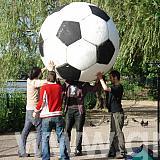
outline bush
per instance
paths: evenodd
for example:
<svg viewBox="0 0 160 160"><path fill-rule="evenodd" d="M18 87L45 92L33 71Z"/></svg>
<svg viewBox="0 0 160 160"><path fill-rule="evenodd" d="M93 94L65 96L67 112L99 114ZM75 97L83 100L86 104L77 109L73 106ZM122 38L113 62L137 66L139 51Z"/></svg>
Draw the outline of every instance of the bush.
<svg viewBox="0 0 160 160"><path fill-rule="evenodd" d="M25 116L25 112L26 98L26 94L22 93L15 93L17 92L11 93L7 93L3 92L5 93L0 93L0 127L0 132L13 131L18 131L22 130L24 124Z"/></svg>
<svg viewBox="0 0 160 160"><path fill-rule="evenodd" d="M128 77L126 79L126 77L124 78L123 76L122 82L124 89L124 94L123 99L130 100L147 100L145 99L151 100L155 100L156 98L156 93L157 95L156 90L157 90L155 84L155 79L151 81L147 80L149 79L144 79L146 80L142 82L141 79Z"/></svg>
<svg viewBox="0 0 160 160"><path fill-rule="evenodd" d="M84 104L86 109L93 109L95 107L96 103L96 97L95 93L87 93L84 100Z"/></svg>

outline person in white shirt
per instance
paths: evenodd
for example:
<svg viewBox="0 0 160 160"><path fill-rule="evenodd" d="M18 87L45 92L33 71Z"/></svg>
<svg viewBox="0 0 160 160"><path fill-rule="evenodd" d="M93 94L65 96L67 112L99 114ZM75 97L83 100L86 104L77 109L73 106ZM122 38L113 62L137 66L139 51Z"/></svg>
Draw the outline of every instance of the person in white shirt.
<svg viewBox="0 0 160 160"><path fill-rule="evenodd" d="M32 126L35 126L37 132L36 141L35 156L37 157L41 157L41 119L37 117L38 118L33 118L32 113L33 115L34 110L37 105L39 96L39 91L40 87L46 83L47 83L47 80L41 80L39 79L43 72L46 68L41 69L38 67L33 67L29 74L29 78L27 80L27 100L26 111L25 122L24 127L22 131L20 140L19 144L19 148L18 153L19 157L30 157L30 154L26 153L26 144L27 138L29 134L30 130ZM54 63L50 62L48 68L49 70L53 70L54 65L52 64Z"/></svg>

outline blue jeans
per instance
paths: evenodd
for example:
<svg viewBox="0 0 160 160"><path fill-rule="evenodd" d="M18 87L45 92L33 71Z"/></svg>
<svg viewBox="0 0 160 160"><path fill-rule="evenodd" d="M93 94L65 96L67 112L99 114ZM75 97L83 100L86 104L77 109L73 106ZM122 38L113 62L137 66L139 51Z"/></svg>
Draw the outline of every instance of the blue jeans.
<svg viewBox="0 0 160 160"><path fill-rule="evenodd" d="M53 129L57 132L56 133L60 148L60 160L69 160L69 157L67 152L66 141L65 136L63 130L64 132L64 120L62 116L56 116L58 117L43 118L42 121L42 160L50 160L50 148L49 141L52 129Z"/></svg>
<svg viewBox="0 0 160 160"><path fill-rule="evenodd" d="M29 134L31 127L34 125L36 129L37 133L36 137L36 141L35 156L40 156L41 154L41 119L39 118L33 118L32 113L33 115L33 110L26 110L25 124L22 132L21 135L19 146L19 151L18 151L19 153L17 154L21 155L26 154L26 144L27 138Z"/></svg>

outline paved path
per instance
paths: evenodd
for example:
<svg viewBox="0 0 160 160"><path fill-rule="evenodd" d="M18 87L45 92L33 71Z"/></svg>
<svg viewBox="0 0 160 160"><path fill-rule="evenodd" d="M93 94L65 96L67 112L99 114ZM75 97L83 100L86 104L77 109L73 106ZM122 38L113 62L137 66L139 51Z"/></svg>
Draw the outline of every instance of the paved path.
<svg viewBox="0 0 160 160"><path fill-rule="evenodd" d="M129 155L132 153L132 148L139 147L142 143L150 147L156 154L157 150L157 121L156 112L149 114L154 110L156 111L156 103L145 105L136 104L136 105L131 107L126 106L131 106L131 102L130 104L124 105L125 111L126 109L127 118L125 121L125 125L123 130L125 135L126 143L126 147ZM83 156L79 157L75 157L73 156L75 145L75 128L72 132L71 151L71 160L95 160L93 159L102 160L107 160L106 156L108 152L109 146L109 128L110 122L105 121L101 125L92 127L88 125L90 119L86 122L86 126L84 127L83 146ZM10 134L0 135L0 160L16 160L23 159L18 157L17 153L18 145L18 141L20 134L19 132ZM24 160L37 160L34 156L35 133L34 131L29 134L27 145L27 152L30 153L32 157L24 158ZM58 156L59 151L55 133L53 132L51 136L50 144L51 148L52 155L51 160L56 160ZM146 121L148 120L150 124L146 127L142 127L139 122L143 119L142 118ZM135 114L133 110L137 105L142 107L139 108L140 113ZM106 114L105 117L106 121L109 117L109 114ZM133 118L139 121L134 123ZM99 124L96 121L95 124ZM146 112L143 111L145 108Z"/></svg>

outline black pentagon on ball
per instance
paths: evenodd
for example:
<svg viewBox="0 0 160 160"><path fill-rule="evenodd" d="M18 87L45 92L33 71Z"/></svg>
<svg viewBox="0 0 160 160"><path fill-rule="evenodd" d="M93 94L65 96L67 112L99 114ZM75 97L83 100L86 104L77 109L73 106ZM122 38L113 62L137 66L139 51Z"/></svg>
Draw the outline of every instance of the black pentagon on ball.
<svg viewBox="0 0 160 160"><path fill-rule="evenodd" d="M40 33L39 42L39 50L42 57L44 57L43 46L43 44L44 42L42 37Z"/></svg>
<svg viewBox="0 0 160 160"><path fill-rule="evenodd" d="M99 8L98 7L89 5L90 8L93 14L101 18L107 22L110 18L104 11Z"/></svg>
<svg viewBox="0 0 160 160"><path fill-rule="evenodd" d="M108 64L112 58L114 54L115 50L115 49L111 41L108 39L108 40L104 42L104 43L99 46L98 45L97 52L97 63L104 64Z"/></svg>
<svg viewBox="0 0 160 160"><path fill-rule="evenodd" d="M61 77L64 79L69 80L79 80L81 72L81 71L75 68L67 63L63 64L63 65L56 68L56 69Z"/></svg>
<svg viewBox="0 0 160 160"><path fill-rule="evenodd" d="M81 33L80 26L79 22L69 21L63 21L58 31L56 36L67 46L68 46L73 43L80 39L81 39Z"/></svg>

